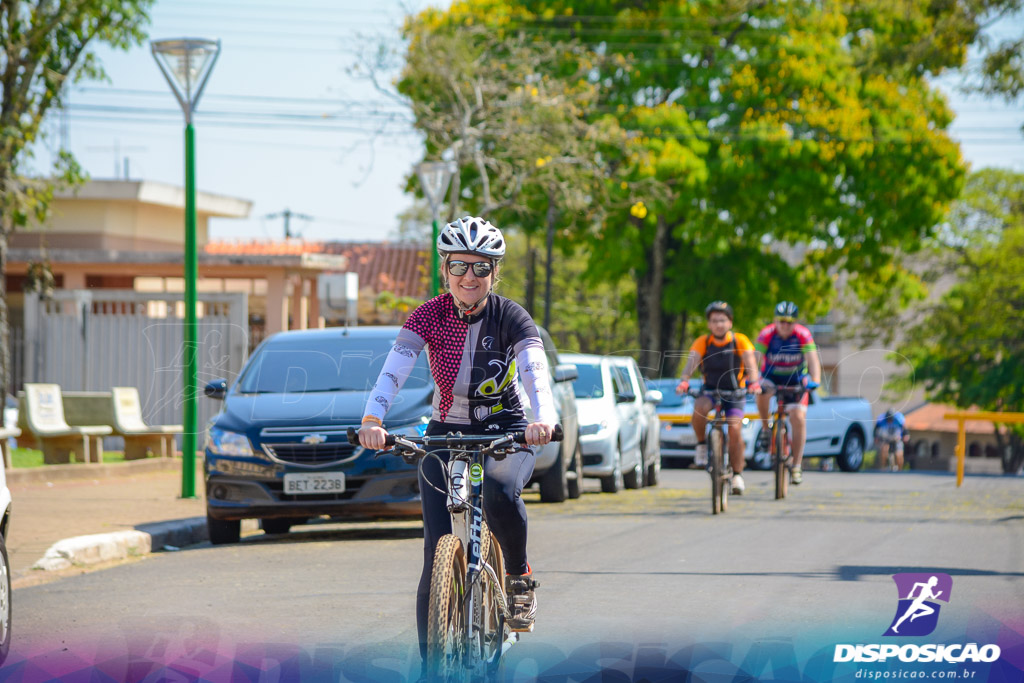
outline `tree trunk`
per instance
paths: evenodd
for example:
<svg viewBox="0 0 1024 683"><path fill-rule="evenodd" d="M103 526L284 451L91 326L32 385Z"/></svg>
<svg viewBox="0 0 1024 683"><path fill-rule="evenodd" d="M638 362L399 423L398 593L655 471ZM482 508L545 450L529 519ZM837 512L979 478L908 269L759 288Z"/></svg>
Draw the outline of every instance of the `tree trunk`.
<svg viewBox="0 0 1024 683"><path fill-rule="evenodd" d="M647 268L638 279L637 304L637 318L641 351L640 365L646 373L658 373L662 365L665 348L663 337L663 307L662 302L665 272L665 256L669 229L663 218L658 216L653 244L647 251Z"/></svg>
<svg viewBox="0 0 1024 683"><path fill-rule="evenodd" d="M553 268L553 242L558 213L555 198L555 189L551 186L548 193L548 204L546 220L546 264L544 306L544 326L550 334L551 320L551 283Z"/></svg>
<svg viewBox="0 0 1024 683"><path fill-rule="evenodd" d="M526 256L526 276L524 297L525 299L525 307L528 313L533 317L535 313L536 279L536 252L533 246L531 237L527 233L526 242L526 247L527 251Z"/></svg>
<svg viewBox="0 0 1024 683"><path fill-rule="evenodd" d="M13 393L10 345L10 321L7 301L6 278L6 267L8 255L8 237L14 227L9 225L10 219L6 216L0 216L0 385L4 390L4 396L9 393Z"/></svg>

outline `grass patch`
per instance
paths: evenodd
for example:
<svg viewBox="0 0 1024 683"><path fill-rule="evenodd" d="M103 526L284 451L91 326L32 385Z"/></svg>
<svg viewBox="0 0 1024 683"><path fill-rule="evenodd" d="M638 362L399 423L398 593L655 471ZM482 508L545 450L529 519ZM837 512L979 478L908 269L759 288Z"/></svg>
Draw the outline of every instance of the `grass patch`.
<svg viewBox="0 0 1024 683"><path fill-rule="evenodd" d="M43 457L43 451L36 449L18 447L12 450L11 455L12 464L13 468L31 468L44 466ZM117 451L104 451L102 459L104 463L109 463L124 462L124 453Z"/></svg>

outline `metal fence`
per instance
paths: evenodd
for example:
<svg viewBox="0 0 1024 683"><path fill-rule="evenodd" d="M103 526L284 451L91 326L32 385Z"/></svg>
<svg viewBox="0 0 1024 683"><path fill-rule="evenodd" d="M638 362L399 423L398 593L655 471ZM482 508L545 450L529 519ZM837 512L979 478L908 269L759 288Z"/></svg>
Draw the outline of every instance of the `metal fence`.
<svg viewBox="0 0 1024 683"><path fill-rule="evenodd" d="M57 383L66 391L108 391L114 386L135 386L139 391L144 419L151 424L182 424L182 399L185 367L183 347L184 307L183 294L157 294L110 290L57 291L44 300L34 293L26 294L24 314L23 381ZM198 424L201 430L220 409L220 402L204 397L203 386L215 378L235 379L248 355L247 295L243 293L199 293L199 307L197 337Z"/></svg>

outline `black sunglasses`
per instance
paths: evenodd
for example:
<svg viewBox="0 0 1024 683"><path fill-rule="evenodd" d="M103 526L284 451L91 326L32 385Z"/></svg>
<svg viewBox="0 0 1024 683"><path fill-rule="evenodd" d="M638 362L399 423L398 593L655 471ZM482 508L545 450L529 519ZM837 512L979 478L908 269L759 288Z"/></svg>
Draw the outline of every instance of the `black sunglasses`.
<svg viewBox="0 0 1024 683"><path fill-rule="evenodd" d="M462 276L466 274L471 266L475 275L482 278L491 274L493 270L493 266L491 262L475 262L471 264L464 261L456 260L448 261L448 269L450 274L454 276Z"/></svg>

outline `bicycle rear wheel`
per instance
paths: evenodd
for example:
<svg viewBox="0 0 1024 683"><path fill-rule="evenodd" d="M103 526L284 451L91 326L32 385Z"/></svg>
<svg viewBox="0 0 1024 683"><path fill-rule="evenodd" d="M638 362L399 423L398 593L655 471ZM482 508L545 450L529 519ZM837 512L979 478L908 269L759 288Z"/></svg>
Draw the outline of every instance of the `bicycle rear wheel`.
<svg viewBox="0 0 1024 683"><path fill-rule="evenodd" d="M788 485L787 472L788 454L787 450L788 436L788 427L784 419L773 428L773 466L775 477L775 496L777 500L786 498Z"/></svg>
<svg viewBox="0 0 1024 683"><path fill-rule="evenodd" d="M438 681L455 681L464 679L463 659L466 653L467 616L464 609L466 593L466 560L461 540L452 533L441 537L436 549L430 587L427 635L427 666L430 679Z"/></svg>
<svg viewBox="0 0 1024 683"><path fill-rule="evenodd" d="M724 495L725 489L723 485L724 474L723 459L723 452L724 442L722 433L719 429L713 428L710 433L709 444L710 472L712 487L712 511L714 515L724 511Z"/></svg>

